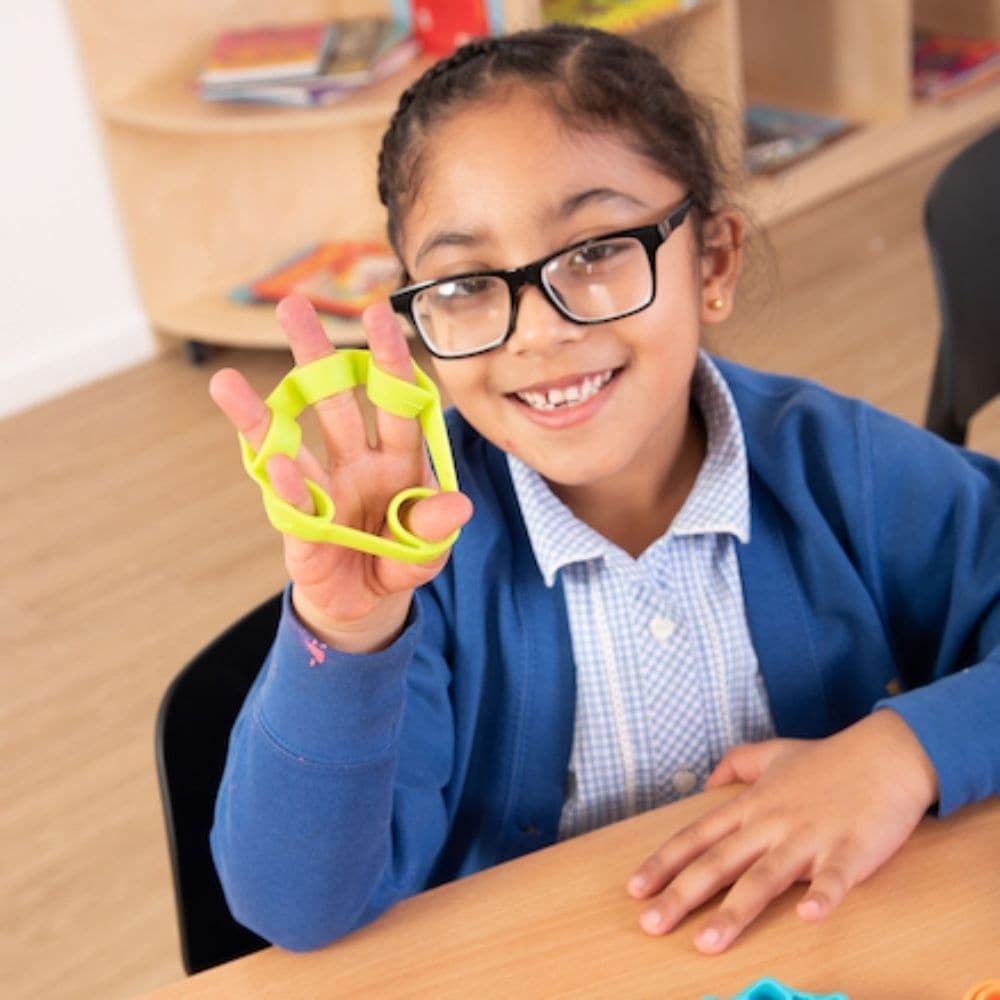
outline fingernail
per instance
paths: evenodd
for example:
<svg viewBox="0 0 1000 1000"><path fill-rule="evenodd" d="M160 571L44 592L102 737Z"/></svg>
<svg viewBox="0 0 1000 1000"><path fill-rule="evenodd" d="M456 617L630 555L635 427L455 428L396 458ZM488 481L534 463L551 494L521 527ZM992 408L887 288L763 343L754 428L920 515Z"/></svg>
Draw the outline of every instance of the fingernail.
<svg viewBox="0 0 1000 1000"><path fill-rule="evenodd" d="M655 932L661 930L665 924L665 918L658 910L651 909L642 914L640 918L641 927L648 932Z"/></svg>
<svg viewBox="0 0 1000 1000"><path fill-rule="evenodd" d="M644 892L646 888L646 880L640 875L634 875L629 881L627 885L627 891L632 894L640 894Z"/></svg>
<svg viewBox="0 0 1000 1000"><path fill-rule="evenodd" d="M699 932L696 938L696 944L701 947L712 948L720 943L722 936L721 932L715 927L708 927Z"/></svg>
<svg viewBox="0 0 1000 1000"><path fill-rule="evenodd" d="M822 906L819 900L812 898L807 898L801 904L799 910L801 916L807 918L811 918L820 916L822 912Z"/></svg>

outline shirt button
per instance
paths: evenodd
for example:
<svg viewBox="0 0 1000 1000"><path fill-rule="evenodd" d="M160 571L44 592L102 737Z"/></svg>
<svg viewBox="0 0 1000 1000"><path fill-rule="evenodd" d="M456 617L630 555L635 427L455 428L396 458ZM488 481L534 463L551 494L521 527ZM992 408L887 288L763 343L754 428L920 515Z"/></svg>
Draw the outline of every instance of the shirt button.
<svg viewBox="0 0 1000 1000"><path fill-rule="evenodd" d="M670 638L676 628L675 622L663 616L656 616L649 622L649 631L656 640L663 642Z"/></svg>
<svg viewBox="0 0 1000 1000"><path fill-rule="evenodd" d="M695 773L687 770L678 770L672 777L672 783L675 790L678 794L685 795L693 791L697 783L697 777Z"/></svg>

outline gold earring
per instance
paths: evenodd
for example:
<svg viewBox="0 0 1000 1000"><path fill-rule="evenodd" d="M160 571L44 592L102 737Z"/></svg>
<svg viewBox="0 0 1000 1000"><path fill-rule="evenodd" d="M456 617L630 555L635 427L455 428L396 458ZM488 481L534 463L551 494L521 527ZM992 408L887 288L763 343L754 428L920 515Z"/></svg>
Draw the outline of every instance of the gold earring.
<svg viewBox="0 0 1000 1000"><path fill-rule="evenodd" d="M724 298L717 297L708 301L708 307L713 310L719 310L723 308L725 304Z"/></svg>

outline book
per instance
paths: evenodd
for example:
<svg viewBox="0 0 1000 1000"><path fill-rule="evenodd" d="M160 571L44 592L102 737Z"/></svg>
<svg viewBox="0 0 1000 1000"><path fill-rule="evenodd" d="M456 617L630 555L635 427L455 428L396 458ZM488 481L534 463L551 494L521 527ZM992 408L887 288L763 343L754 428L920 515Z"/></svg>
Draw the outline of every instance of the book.
<svg viewBox="0 0 1000 1000"><path fill-rule="evenodd" d="M385 18L375 17L349 19L340 23L337 44L324 73L326 79L353 84L363 84L371 79L373 69L379 58L394 42L399 40L399 33L407 31Z"/></svg>
<svg viewBox="0 0 1000 1000"><path fill-rule="evenodd" d="M244 302L276 302L293 291L308 298L318 310L341 317L356 318L372 303L385 298L398 287L402 272L397 259L388 245L376 240L322 242L310 245L272 269L233 291L232 297Z"/></svg>
<svg viewBox="0 0 1000 1000"><path fill-rule="evenodd" d="M225 31L216 37L209 57L199 76L199 84L206 85L299 79L316 75L325 68L336 39L334 25L328 22L311 22L296 24L267 24Z"/></svg>
<svg viewBox="0 0 1000 1000"><path fill-rule="evenodd" d="M491 29L490 11L484 0L468 0L462 3L455 3L448 0L411 0L415 30L425 50L437 56L449 54L457 47L473 39L487 36Z"/></svg>
<svg viewBox="0 0 1000 1000"><path fill-rule="evenodd" d="M335 39L327 63L321 72L295 80L249 81L203 85L199 89L200 96L207 101L240 102L307 107L332 103L349 95L362 86L373 84L399 70L420 53L419 42L406 25L383 17L344 20L334 23Z"/></svg>
<svg viewBox="0 0 1000 1000"><path fill-rule="evenodd" d="M745 138L745 164L748 171L754 174L774 172L798 161L819 147L848 132L854 125L843 118L827 116L801 110L763 104L752 104L747 107L744 118Z"/></svg>
<svg viewBox="0 0 1000 1000"><path fill-rule="evenodd" d="M625 32L638 30L662 18L697 6L700 0L612 0L542 0L542 15L544 23L563 23L584 25L614 32Z"/></svg>
<svg viewBox="0 0 1000 1000"><path fill-rule="evenodd" d="M1000 78L1000 38L971 38L915 32L913 47L913 89L916 96L932 99L948 99Z"/></svg>

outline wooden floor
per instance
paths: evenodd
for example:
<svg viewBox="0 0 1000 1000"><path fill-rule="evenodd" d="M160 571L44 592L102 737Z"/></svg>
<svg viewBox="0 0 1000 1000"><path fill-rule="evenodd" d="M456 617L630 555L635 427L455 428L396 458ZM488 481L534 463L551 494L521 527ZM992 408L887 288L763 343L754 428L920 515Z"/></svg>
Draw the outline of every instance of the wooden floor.
<svg viewBox="0 0 1000 1000"><path fill-rule="evenodd" d="M206 397L205 384L213 366L194 368L175 352L0 423L0 452L4 457L0 546L6 565L0 612L0 758L3 762L0 815L0 995L6 998L127 997L180 977L172 896L153 759L153 723L161 692L188 657L239 614L283 585L279 548L239 467L235 440ZM931 180L956 147L948 147L771 231L775 274L760 264L750 272L739 314L710 345L730 357L766 368L807 375L919 422L923 414L937 329L935 298L920 225L921 202ZM231 352L216 360L243 366L262 390L271 386L288 365L285 355ZM973 425L971 445L1000 456L1000 406L993 404Z"/></svg>

